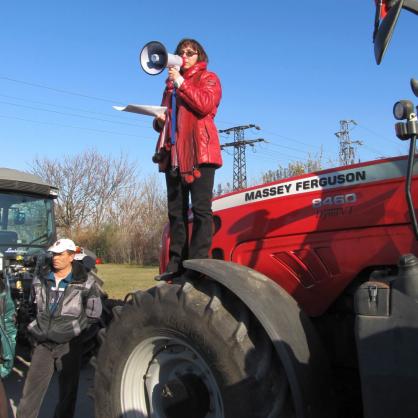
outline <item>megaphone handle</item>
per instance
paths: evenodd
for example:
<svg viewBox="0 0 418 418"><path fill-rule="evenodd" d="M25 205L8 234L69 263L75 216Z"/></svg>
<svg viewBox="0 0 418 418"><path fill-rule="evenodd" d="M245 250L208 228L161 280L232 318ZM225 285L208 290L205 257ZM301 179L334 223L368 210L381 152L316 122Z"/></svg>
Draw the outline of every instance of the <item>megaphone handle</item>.
<svg viewBox="0 0 418 418"><path fill-rule="evenodd" d="M171 100L171 144L175 146L176 138L176 89L174 88L172 93Z"/></svg>

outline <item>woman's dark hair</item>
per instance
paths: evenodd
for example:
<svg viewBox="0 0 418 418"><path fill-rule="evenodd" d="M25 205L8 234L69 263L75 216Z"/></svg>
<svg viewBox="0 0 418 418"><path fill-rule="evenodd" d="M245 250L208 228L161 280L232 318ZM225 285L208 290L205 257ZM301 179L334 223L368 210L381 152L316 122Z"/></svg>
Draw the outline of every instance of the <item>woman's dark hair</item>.
<svg viewBox="0 0 418 418"><path fill-rule="evenodd" d="M203 61L208 63L209 61L208 57L204 49L200 43L193 39L185 38L178 43L175 52L176 55L180 55L181 50L185 47L187 46L194 50L198 52L198 57L197 62Z"/></svg>

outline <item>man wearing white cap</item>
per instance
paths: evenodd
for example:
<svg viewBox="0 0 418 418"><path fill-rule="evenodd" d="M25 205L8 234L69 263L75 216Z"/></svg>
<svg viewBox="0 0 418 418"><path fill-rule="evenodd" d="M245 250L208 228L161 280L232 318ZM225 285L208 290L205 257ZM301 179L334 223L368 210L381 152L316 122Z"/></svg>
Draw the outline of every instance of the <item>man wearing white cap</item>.
<svg viewBox="0 0 418 418"><path fill-rule="evenodd" d="M33 353L30 366L17 412L17 418L36 418L55 369L59 374L59 401L55 411L54 418L70 418L74 416L82 354L82 332L99 319L102 308L99 288L93 275L88 273L81 262L74 261L76 246L72 240L64 238L55 242L48 250L52 255L52 267L41 269L33 281L33 292L37 310L37 315L35 320L29 324L28 329L37 343Z"/></svg>

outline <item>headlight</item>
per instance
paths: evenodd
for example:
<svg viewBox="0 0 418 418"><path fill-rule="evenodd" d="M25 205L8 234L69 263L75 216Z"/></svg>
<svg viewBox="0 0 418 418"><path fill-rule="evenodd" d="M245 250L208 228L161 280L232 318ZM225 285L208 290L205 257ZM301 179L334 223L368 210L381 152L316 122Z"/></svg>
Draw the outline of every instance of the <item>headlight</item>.
<svg viewBox="0 0 418 418"><path fill-rule="evenodd" d="M413 114L414 110L414 106L412 102L408 100L401 100L397 102L396 102L393 108L393 112L394 116L397 120L400 120L409 119L412 112Z"/></svg>

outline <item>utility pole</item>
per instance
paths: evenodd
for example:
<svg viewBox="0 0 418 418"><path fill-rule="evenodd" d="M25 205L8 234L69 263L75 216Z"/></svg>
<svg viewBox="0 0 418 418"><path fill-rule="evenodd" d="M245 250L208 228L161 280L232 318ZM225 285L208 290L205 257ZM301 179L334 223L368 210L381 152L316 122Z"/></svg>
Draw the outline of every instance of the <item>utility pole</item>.
<svg viewBox="0 0 418 418"><path fill-rule="evenodd" d="M256 142L266 142L263 138L259 138L250 140L245 140L244 135L244 131L247 129L254 128L260 131L260 127L254 124L245 125L237 126L222 130L219 130L219 133L234 134L234 141L230 143L226 143L221 145L222 150L227 147L234 147L233 176L233 190L239 190L247 187L246 164L246 146L248 145L253 147Z"/></svg>
<svg viewBox="0 0 418 418"><path fill-rule="evenodd" d="M334 134L339 138L340 142L339 155L340 165L344 166L345 165L354 164L356 161L356 145L363 145L363 142L358 140L351 140L350 135L350 126L358 124L353 120L340 120L340 131Z"/></svg>

